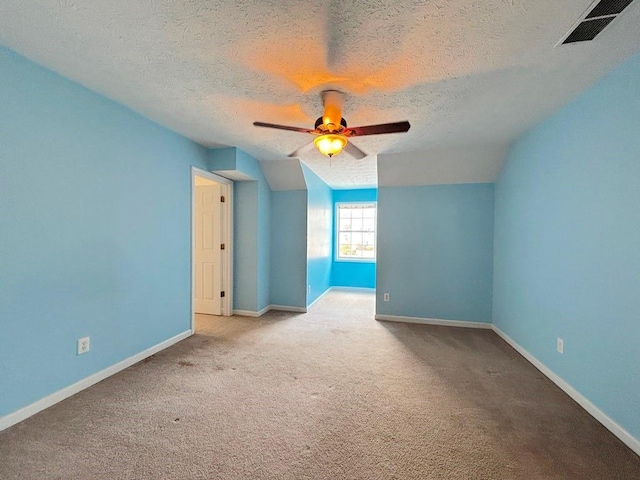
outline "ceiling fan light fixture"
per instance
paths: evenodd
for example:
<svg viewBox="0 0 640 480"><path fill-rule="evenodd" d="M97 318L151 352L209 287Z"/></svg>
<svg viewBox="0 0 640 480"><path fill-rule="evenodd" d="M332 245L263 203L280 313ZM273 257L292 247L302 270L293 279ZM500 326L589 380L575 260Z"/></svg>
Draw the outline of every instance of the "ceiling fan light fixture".
<svg viewBox="0 0 640 480"><path fill-rule="evenodd" d="M348 143L347 139L344 135L334 134L325 134L319 136L314 139L314 144L319 151L324 155L330 157L339 154Z"/></svg>

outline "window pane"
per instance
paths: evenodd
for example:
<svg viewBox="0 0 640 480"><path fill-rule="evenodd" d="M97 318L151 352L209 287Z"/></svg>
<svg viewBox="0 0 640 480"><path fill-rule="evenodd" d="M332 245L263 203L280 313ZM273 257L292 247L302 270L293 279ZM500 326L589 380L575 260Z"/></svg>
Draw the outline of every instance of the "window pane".
<svg viewBox="0 0 640 480"><path fill-rule="evenodd" d="M362 210L362 208L358 207L351 209L351 214L352 218L357 219L361 219L363 215Z"/></svg>
<svg viewBox="0 0 640 480"><path fill-rule="evenodd" d="M375 241L375 234L373 233L366 233L364 234L363 235L363 246L365 247L369 247L373 248Z"/></svg>
<svg viewBox="0 0 640 480"><path fill-rule="evenodd" d="M362 231L371 232L375 231L375 221L372 217L371 219L364 219L362 222Z"/></svg>
<svg viewBox="0 0 640 480"><path fill-rule="evenodd" d="M353 245L355 249L362 249L363 243L363 234L361 233L354 233L356 232L352 233L352 245Z"/></svg>
<svg viewBox="0 0 640 480"><path fill-rule="evenodd" d="M349 219L340 218L340 222L339 229L341 231L348 231L352 229L351 226L351 220Z"/></svg>
<svg viewBox="0 0 640 480"><path fill-rule="evenodd" d="M350 257L354 256L354 250L351 244L341 244L339 247L340 257Z"/></svg>

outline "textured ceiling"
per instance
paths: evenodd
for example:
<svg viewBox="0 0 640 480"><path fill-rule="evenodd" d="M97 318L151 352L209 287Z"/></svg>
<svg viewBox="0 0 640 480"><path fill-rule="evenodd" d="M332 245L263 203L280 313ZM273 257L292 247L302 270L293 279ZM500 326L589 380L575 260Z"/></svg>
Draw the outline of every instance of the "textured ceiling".
<svg viewBox="0 0 640 480"><path fill-rule="evenodd" d="M353 142L372 156L358 163L343 155L329 161L315 152L302 159L334 187L376 184L375 155L509 142L570 99L632 53L640 51L640 2L635 2L593 42L553 48L590 5L592 0L442 0L404 1L194 0L1 0L0 5L0 42L37 62L87 86L204 145L235 145L263 161L280 160L312 138L301 134L260 129L251 125L254 120L310 127L323 110L318 92L330 87L347 93L344 115L350 126L406 120L413 124L410 133L358 138Z"/></svg>

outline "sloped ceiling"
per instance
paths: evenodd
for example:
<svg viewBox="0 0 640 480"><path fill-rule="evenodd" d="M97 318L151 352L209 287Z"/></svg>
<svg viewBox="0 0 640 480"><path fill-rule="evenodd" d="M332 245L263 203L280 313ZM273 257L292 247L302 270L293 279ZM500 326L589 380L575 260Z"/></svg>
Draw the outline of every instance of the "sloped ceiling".
<svg viewBox="0 0 640 480"><path fill-rule="evenodd" d="M330 162L313 151L304 161L334 187L375 184L375 155L497 144L507 144L640 48L640 2L635 2L593 42L553 47L590 6L592 0L433 0L413 1L185 0L3 0L0 4L0 42L23 55L89 87L206 146L235 145L262 161L279 160L311 139L307 135L254 128L253 120L310 127L323 110L318 92L332 87L348 94L344 114L350 126L408 120L413 124L410 133L357 138L353 142L372 156L358 163L343 155Z"/></svg>
<svg viewBox="0 0 640 480"><path fill-rule="evenodd" d="M306 190L307 186L305 181L303 172L300 164L300 160L296 159L285 159L287 160L269 161L261 162L261 168L272 190L276 191L297 190Z"/></svg>
<svg viewBox="0 0 640 480"><path fill-rule="evenodd" d="M390 154L382 154L378 156L378 187L384 187L471 183L492 183L496 180L508 151L508 145L498 145L482 146L478 145L473 147L455 147L443 149L434 149L427 152L417 152Z"/></svg>

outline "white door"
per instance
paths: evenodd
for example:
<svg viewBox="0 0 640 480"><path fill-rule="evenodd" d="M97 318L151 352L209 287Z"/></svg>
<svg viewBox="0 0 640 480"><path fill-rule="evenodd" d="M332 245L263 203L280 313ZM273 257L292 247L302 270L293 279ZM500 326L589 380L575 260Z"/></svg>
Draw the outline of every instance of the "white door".
<svg viewBox="0 0 640 480"><path fill-rule="evenodd" d="M194 304L194 312L203 314L222 315L221 287L222 283L222 267L221 242L222 236L221 185L207 179L201 179L208 182L197 182L195 188L195 249L194 253L195 273ZM208 183L202 186L197 183Z"/></svg>

